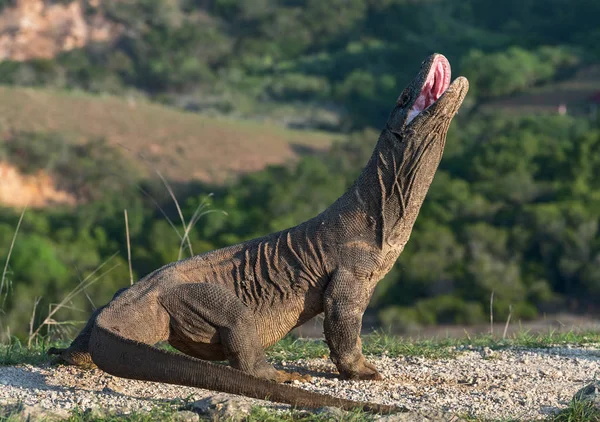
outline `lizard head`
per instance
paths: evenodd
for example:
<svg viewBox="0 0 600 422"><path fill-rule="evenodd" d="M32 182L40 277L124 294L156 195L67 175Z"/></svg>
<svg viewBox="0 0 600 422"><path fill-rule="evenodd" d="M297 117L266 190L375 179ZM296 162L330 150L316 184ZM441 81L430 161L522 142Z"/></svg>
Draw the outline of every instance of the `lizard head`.
<svg viewBox="0 0 600 422"><path fill-rule="evenodd" d="M418 74L397 99L396 105L388 120L387 129L398 136L405 137L421 132L424 136L429 128L433 130L442 126L445 130L438 134L445 140L445 135L450 122L460 107L465 97L469 87L468 80L463 77L459 77L451 83L451 69L448 61L442 54L433 54L424 61Z"/></svg>
<svg viewBox="0 0 600 422"><path fill-rule="evenodd" d="M382 132L370 163L376 164L376 180L380 187L382 204L385 208L386 228L401 227L396 244L405 243L421 206L441 160L446 140L447 131L453 118L458 111L468 91L468 80L462 76L451 82L450 62L441 54L433 54L424 61L418 74L404 90L398 99L385 128ZM392 232L382 235L381 240L385 237L391 239Z"/></svg>

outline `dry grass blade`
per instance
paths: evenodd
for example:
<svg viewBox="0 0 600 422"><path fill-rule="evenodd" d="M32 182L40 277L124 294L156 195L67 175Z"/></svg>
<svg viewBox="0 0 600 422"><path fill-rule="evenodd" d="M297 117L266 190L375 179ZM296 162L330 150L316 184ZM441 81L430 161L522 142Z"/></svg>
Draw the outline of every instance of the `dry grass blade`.
<svg viewBox="0 0 600 422"><path fill-rule="evenodd" d="M135 154L141 159L147 163L149 167L153 169L160 179L168 192L174 203L184 229L183 236L173 222L155 199L139 185L135 184L138 189L146 196L150 199L159 210L180 239L180 245L178 255L178 260L182 259L184 246L186 243L191 256L195 255L194 254L189 234L191 230L202 216L214 212L220 212L227 216L226 211L218 210L213 210L201 212L207 204L207 199L213 196L212 192L199 204L191 218L187 224L178 200L173 190L168 182L161 172L156 168L152 164L141 152ZM119 144L122 148L134 153L133 151L125 145Z"/></svg>
<svg viewBox="0 0 600 422"><path fill-rule="evenodd" d="M181 257L184 243L186 239L189 241L189 237L188 237L191 230L196 224L200 219L202 217L205 215L217 212L221 213L224 215L228 215L225 211L221 210L207 210L197 215L197 218L192 218L189 223L187 227L181 242L180 245L180 251L179 256L181 260ZM193 253L190 249L190 252L193 256Z"/></svg>
<svg viewBox="0 0 600 422"><path fill-rule="evenodd" d="M465 336L470 343L472 341L471 337L466 329L464 329Z"/></svg>
<svg viewBox="0 0 600 422"><path fill-rule="evenodd" d="M492 337L494 333L493 324L494 323L493 316L493 309L494 295L494 291L491 292L490 301L490 334Z"/></svg>
<svg viewBox="0 0 600 422"><path fill-rule="evenodd" d="M92 279L90 278L96 273L118 254L118 252L115 253L101 264L89 275L78 284L75 289L68 293L58 305L50 310L44 321L40 324L34 332L29 335L28 344L30 346L32 341L39 333L41 329L51 321L54 314L62 308L78 294L104 276L119 266L120 264L115 265L99 276Z"/></svg>
<svg viewBox="0 0 600 422"><path fill-rule="evenodd" d="M64 321L60 321L60 322L53 319L52 319L48 321L47 320L46 325L58 326L62 326L79 324L87 322L86 320L76 320Z"/></svg>
<svg viewBox="0 0 600 422"><path fill-rule="evenodd" d="M182 237L174 223L171 220L155 198L149 193L140 186L136 184L136 186L145 196L149 198L158 209L161 213L170 226L171 226L181 240L183 238Z"/></svg>
<svg viewBox="0 0 600 422"><path fill-rule="evenodd" d="M169 194L174 202L179 216L184 229L185 233L189 232L188 225L187 225L180 206L175 194L171 187L159 170L156 169L155 171L163 183ZM193 255L193 251L191 243L189 237L184 235L180 237L183 244L187 239L188 250L189 248L190 255ZM180 246L178 257L179 261L182 257L182 248Z"/></svg>
<svg viewBox="0 0 600 422"><path fill-rule="evenodd" d="M127 252L128 254L129 276L130 274L130 285L133 285L133 275L132 266L131 253L130 236L129 231L128 216L127 209L124 209L124 213L126 229Z"/></svg>
<svg viewBox="0 0 600 422"><path fill-rule="evenodd" d="M34 305L33 307L32 314L29 325L29 338L32 339L33 327L35 319L36 310L42 297L36 297L34 301ZM31 341L29 341L29 347Z"/></svg>
<svg viewBox="0 0 600 422"><path fill-rule="evenodd" d="M506 323L504 329L503 335L503 339L505 339L507 334L507 332L510 322L512 314L512 305L509 305L509 312Z"/></svg>
<svg viewBox="0 0 600 422"><path fill-rule="evenodd" d="M181 241L182 237L179 231L175 225L154 197L137 183L127 180L127 182L133 185L140 191L148 198L149 198L161 213L170 226L171 226ZM134 154L144 161L152 168L158 173L158 171L152 166L150 162L144 155L140 153L136 153L126 146L120 143L117 143L120 147ZM162 179L162 176L159 172L159 175Z"/></svg>
<svg viewBox="0 0 600 422"><path fill-rule="evenodd" d="M97 308L91 297L89 295L85 289L83 289L83 292L86 297L91 305L93 310L96 310Z"/></svg>
<svg viewBox="0 0 600 422"><path fill-rule="evenodd" d="M208 204L207 202L208 198L212 197L213 195L211 192L207 197L203 199L196 209L190 220L189 224L185 227L185 231L183 236L181 240L179 251L179 258L181 258L182 253L184 244L187 238L188 243L189 241L189 234L191 230L203 216L215 212L219 212L225 215L229 215L225 211L221 210L208 210L201 212ZM191 248L190 249L190 253L193 255Z"/></svg>
<svg viewBox="0 0 600 422"><path fill-rule="evenodd" d="M85 312L84 310L78 307L72 306L63 305L62 308L63 309L67 309L72 310L78 312ZM49 305L50 309L49 310L51 311L53 306L54 307L61 305L58 303L53 303Z"/></svg>
<svg viewBox="0 0 600 422"><path fill-rule="evenodd" d="M10 245L2 275L0 283L0 296L4 288L8 267L11 256L17 236L27 208L26 205L23 209L17 224L17 226ZM6 294L4 298L6 300Z"/></svg>

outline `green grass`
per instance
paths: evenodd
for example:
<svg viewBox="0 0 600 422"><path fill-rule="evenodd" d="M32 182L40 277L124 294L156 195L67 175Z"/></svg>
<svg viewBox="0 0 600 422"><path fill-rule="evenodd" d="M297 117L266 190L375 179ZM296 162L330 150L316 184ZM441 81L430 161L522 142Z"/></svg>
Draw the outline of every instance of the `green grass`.
<svg viewBox="0 0 600 422"><path fill-rule="evenodd" d="M154 408L147 412L134 412L127 414L111 413L103 411L102 409L88 410L74 409L68 418L60 420L71 422L81 422L104 421L108 422L112 421L127 422L174 421L182 420L178 418L178 412L175 406L167 404L159 404ZM21 422L31 419L23 417L27 414L22 404L18 403L4 409L0 409L0 421L5 422ZM49 414L48 420L53 420L57 419L56 415Z"/></svg>
<svg viewBox="0 0 600 422"><path fill-rule="evenodd" d="M344 412L312 412L301 410L288 410L282 411L254 406L248 415L242 419L247 422L275 422L279 421L286 422L366 422L375 420L374 416L360 411ZM139 422L162 421L173 422L182 420L181 404L159 404L149 412L138 411L127 414L105 412L101 409L91 411L78 409L74 410L69 417L63 420L69 422L110 422L114 421L125 422ZM8 408L0 409L0 422L21 422L25 420L22 413L23 408L19 403ZM202 415L206 420L221 421L231 421L232 418Z"/></svg>
<svg viewBox="0 0 600 422"><path fill-rule="evenodd" d="M17 340L13 340L10 344L0 344L0 365L32 364L34 365L49 362L52 358L47 355L47 350L51 347L66 347L69 343L65 341L56 341L51 343L41 340L35 343L32 347L28 347Z"/></svg>
<svg viewBox="0 0 600 422"><path fill-rule="evenodd" d="M148 412L134 412L130 414L96 414L92 412L81 411L77 410L67 419L64 421L73 422L97 422L104 421L108 422L112 421L127 422L140 422L163 421L177 421L177 411L170 409L155 408Z"/></svg>
<svg viewBox="0 0 600 422"><path fill-rule="evenodd" d="M572 401L568 407L550 419L553 422L596 422L600 421L600 409L594 407L592 403L584 401Z"/></svg>
<svg viewBox="0 0 600 422"><path fill-rule="evenodd" d="M403 338L381 332L376 332L363 338L363 352L368 355L380 355L384 354L391 357L404 356L417 356L434 359L439 358L450 358L465 350L472 348L488 347L493 350L498 350L510 348L547 348L555 346L570 345L600 344L600 332L551 332L535 334L527 332L521 332L515 335L504 339L486 335L456 339L452 338L417 339ZM293 360L304 358L315 358L328 356L328 348L322 340L298 339L288 336L272 347L267 352L274 361Z"/></svg>
<svg viewBox="0 0 600 422"><path fill-rule="evenodd" d="M378 356L385 355L392 357L403 356L416 356L434 359L445 358L451 358L464 351L474 348L488 347L493 350L500 350L510 348L546 348L563 345L581 345L600 344L600 332L557 332L551 331L547 333L533 334L526 332L521 332L513 336L503 339L485 335L457 339L451 338L415 339L403 338L381 332L377 332L363 337L363 350L365 354ZM324 341L313 339L297 339L292 336L288 336L267 350L268 356L276 362L325 357L329 356L329 351ZM13 365L21 363L38 364L49 360L45 352L51 347L65 347L69 342L50 342L40 339L34 347L28 348L16 340L9 344L0 344L0 365Z"/></svg>
<svg viewBox="0 0 600 422"><path fill-rule="evenodd" d="M375 419L373 415L359 411L332 413L325 412L321 413L314 413L306 411L292 410L290 411L276 412L272 410L263 408L256 406L252 410L246 421L274 422L278 421L291 422L333 422L337 421L350 422L354 422L371 421Z"/></svg>
<svg viewBox="0 0 600 422"><path fill-rule="evenodd" d="M539 422L543 421L548 422L600 422L600 409L594 407L592 403L584 401L571 401L568 407L557 413L552 415L545 419L528 421L527 422ZM470 422L526 422L523 419L506 419L492 420L484 419L468 416L463 416L463 420Z"/></svg>

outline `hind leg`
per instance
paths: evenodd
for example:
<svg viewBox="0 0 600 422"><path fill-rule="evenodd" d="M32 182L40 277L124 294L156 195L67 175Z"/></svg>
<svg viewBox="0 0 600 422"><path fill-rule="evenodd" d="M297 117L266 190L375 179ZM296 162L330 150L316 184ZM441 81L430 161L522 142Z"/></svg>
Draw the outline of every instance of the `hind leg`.
<svg viewBox="0 0 600 422"><path fill-rule="evenodd" d="M293 374L277 370L267 362L253 313L234 293L219 285L207 283L179 285L168 290L159 300L170 316L170 343L179 350L195 357L206 359L227 359L232 367L255 376L281 382L308 379L296 373Z"/></svg>
<svg viewBox="0 0 600 422"><path fill-rule="evenodd" d="M58 362L79 366L86 368L92 368L96 367L91 358L89 350L89 341L93 327L99 314L107 305L95 310L92 314L85 327L80 333L72 342L68 348L50 348L47 353L50 355L55 355L59 357L55 360ZM128 288L122 288L116 292L111 301L116 298Z"/></svg>

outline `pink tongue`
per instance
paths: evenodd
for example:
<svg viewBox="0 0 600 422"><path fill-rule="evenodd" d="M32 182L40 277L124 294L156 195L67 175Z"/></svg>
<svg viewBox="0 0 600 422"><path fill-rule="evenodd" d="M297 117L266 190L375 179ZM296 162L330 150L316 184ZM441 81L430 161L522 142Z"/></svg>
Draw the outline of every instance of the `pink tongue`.
<svg viewBox="0 0 600 422"><path fill-rule="evenodd" d="M446 67L447 63L443 60L439 60L436 65L434 77L434 85L432 91L433 97L435 101L441 97L441 96L449 86L449 73Z"/></svg>
<svg viewBox="0 0 600 422"><path fill-rule="evenodd" d="M439 56L434 64L427 77L427 79L417 100L414 107L417 112L422 111L439 99L448 87L450 83L450 67L446 58L442 56Z"/></svg>
<svg viewBox="0 0 600 422"><path fill-rule="evenodd" d="M449 62L444 56L438 55L430 70L421 92L408 114L408 120L409 122L421 112L430 106L442 96L450 84L451 71Z"/></svg>
<svg viewBox="0 0 600 422"><path fill-rule="evenodd" d="M448 62L444 59L439 59L435 64L433 69L431 70L421 93L425 100L424 103L424 108L428 107L440 98L441 96L449 86L449 73L447 67Z"/></svg>

